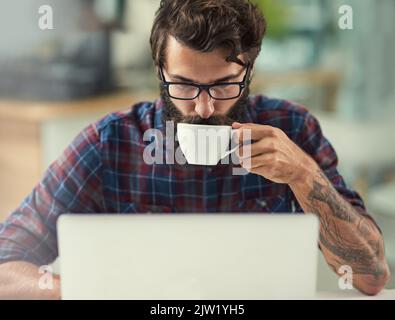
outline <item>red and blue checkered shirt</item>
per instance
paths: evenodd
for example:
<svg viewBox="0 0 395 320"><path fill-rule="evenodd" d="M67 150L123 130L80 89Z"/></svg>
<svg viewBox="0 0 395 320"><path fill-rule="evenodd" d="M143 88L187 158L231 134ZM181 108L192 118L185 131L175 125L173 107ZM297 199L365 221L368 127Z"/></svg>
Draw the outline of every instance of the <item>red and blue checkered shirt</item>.
<svg viewBox="0 0 395 320"><path fill-rule="evenodd" d="M143 138L144 132L153 128L164 130L162 115L163 102L159 100L153 103L139 103L124 112L112 113L83 130L56 161L47 170L43 178L31 193L0 227L0 262L20 260L42 265L50 263L58 256L56 223L59 216L65 213L103 213L126 214L154 212L163 213L210 213L223 212L302 213L303 211L289 187L285 184L276 184L256 174L232 175L232 165L220 164L214 167L174 164L146 164L143 160L143 152L148 143ZM318 122L304 107L288 101L268 98L264 96L251 96L246 112L246 122L269 125L280 128L299 146L317 162L339 193L355 207L365 213L364 204L359 195L347 187L337 168L338 160L334 149L322 133Z"/></svg>

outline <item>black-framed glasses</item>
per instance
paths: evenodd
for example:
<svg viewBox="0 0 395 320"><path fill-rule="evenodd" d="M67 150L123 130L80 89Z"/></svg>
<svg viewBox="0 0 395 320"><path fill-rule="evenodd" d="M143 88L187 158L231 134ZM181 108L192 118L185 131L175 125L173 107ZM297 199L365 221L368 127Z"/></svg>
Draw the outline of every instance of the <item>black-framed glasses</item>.
<svg viewBox="0 0 395 320"><path fill-rule="evenodd" d="M212 99L219 100L230 100L238 98L241 94L246 85L247 78L249 71L250 66L249 63L246 67L246 72L244 77L241 82L228 82L209 84L209 85L184 82L170 82L166 81L164 75L162 66L160 69L160 74L162 79L162 85L166 90L169 97L179 100L193 100L197 98L204 89Z"/></svg>

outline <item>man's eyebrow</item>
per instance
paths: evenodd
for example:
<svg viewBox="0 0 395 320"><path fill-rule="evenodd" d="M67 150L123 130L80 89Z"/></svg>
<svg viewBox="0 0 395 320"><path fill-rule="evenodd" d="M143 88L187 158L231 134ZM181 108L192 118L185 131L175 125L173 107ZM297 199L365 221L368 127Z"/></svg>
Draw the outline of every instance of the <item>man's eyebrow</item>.
<svg viewBox="0 0 395 320"><path fill-rule="evenodd" d="M230 75L217 79L211 83L218 83L227 81L235 78L239 76L245 69L242 69L238 74L234 74ZM182 76L178 75L169 74L170 77L178 81L186 82L191 83L199 83L195 81Z"/></svg>

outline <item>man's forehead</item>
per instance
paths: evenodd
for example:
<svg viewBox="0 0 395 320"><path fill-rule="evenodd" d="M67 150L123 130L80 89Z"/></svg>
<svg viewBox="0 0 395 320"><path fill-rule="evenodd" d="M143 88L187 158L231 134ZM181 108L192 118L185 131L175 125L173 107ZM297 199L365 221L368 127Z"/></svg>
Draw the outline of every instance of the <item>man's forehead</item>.
<svg viewBox="0 0 395 320"><path fill-rule="evenodd" d="M165 66L168 73L172 75L178 75L193 80L201 82L212 82L218 79L232 75L238 75L243 69L243 67L233 62L226 61L226 59L229 55L229 50L223 49L217 49L211 52L201 52L188 47L179 42L173 37L169 36L167 43L166 54L166 62Z"/></svg>

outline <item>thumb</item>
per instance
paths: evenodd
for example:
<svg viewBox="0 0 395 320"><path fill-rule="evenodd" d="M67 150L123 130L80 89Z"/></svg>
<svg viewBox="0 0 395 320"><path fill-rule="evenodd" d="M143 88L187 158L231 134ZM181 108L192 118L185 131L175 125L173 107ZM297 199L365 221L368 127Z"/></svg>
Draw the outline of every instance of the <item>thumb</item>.
<svg viewBox="0 0 395 320"><path fill-rule="evenodd" d="M232 125L232 128L235 129L239 129L242 125L242 124L238 122L234 122Z"/></svg>

